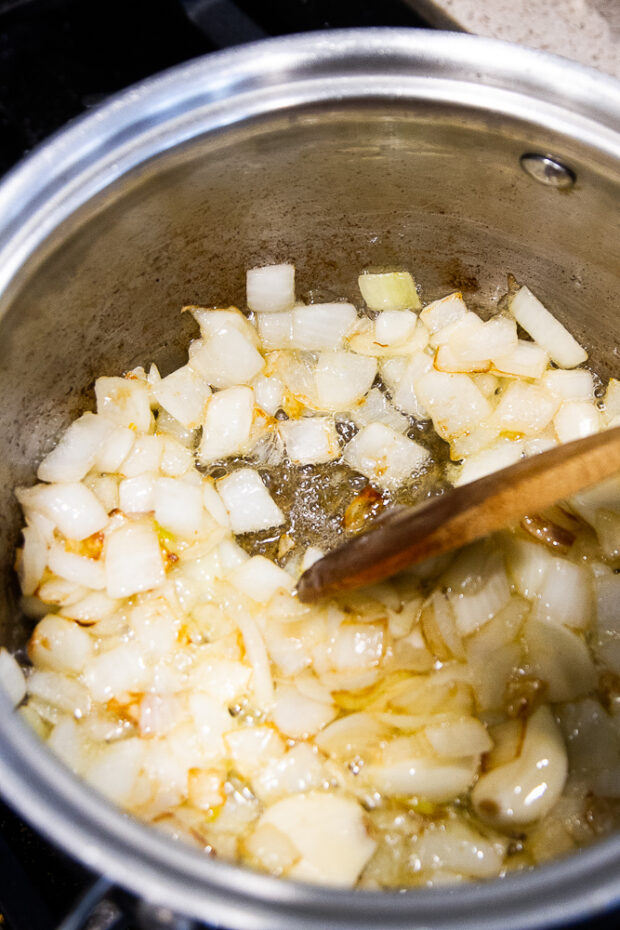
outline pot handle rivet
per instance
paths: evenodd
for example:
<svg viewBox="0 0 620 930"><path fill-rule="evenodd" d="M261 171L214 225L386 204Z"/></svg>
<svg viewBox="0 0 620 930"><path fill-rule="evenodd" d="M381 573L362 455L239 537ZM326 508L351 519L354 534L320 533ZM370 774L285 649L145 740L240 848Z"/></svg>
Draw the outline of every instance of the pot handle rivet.
<svg viewBox="0 0 620 930"><path fill-rule="evenodd" d="M573 187L576 181L576 175L573 170L553 157L537 153L526 153L521 156L520 161L521 166L526 173L541 184L561 190L567 190Z"/></svg>

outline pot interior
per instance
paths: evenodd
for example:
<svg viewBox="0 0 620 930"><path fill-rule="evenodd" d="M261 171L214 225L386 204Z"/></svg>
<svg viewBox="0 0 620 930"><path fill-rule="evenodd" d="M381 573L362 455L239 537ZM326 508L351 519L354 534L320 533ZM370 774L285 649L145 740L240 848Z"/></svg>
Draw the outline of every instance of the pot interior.
<svg viewBox="0 0 620 930"><path fill-rule="evenodd" d="M620 329L617 316L620 267L615 235L618 195L618 170L584 146L534 124L451 106L367 101L334 106L304 106L203 136L163 153L109 186L54 232L41 252L30 257L2 310L0 349L0 489L3 520L0 535L3 586L1 642L17 647L26 635L16 613L11 554L19 537L19 514L11 492L14 485L32 482L37 462L76 413L93 406L93 379L155 360L163 374L182 363L182 349L195 324L178 312L184 304L244 305L245 268L262 263L291 260L296 265L298 294L303 300L358 298L356 278L362 268L409 267L428 300L457 288L475 306L492 304L505 292L507 272L529 286L591 351L591 366L604 375L619 370L614 349ZM529 151L552 153L574 169L578 182L567 192L536 183L520 168L519 157Z"/></svg>

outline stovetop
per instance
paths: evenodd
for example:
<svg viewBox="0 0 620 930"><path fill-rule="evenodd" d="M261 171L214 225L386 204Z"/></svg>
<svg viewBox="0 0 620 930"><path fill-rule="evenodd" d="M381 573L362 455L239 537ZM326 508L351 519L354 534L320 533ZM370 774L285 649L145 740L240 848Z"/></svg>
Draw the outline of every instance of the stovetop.
<svg viewBox="0 0 620 930"><path fill-rule="evenodd" d="M55 130L115 92L161 70L216 49L264 37L319 29L362 26L398 26L423 27L427 25L404 0L225 0L0 0L0 175ZM133 903L41 838L0 802L0 928L6 930L152 930L147 919L136 916ZM620 924L618 913L591 923L576 925L569 930L616 930Z"/></svg>
<svg viewBox="0 0 620 930"><path fill-rule="evenodd" d="M423 26L422 21L403 0L268 0L148 0L0 0L0 174L12 166L21 156L56 129L115 92L161 70L216 49L267 36L327 28L362 26Z"/></svg>

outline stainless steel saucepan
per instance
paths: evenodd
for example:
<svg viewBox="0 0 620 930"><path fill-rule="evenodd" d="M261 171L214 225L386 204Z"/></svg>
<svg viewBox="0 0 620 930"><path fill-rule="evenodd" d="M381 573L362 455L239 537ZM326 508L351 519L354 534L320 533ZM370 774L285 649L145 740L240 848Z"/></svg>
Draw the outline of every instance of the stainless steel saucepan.
<svg viewBox="0 0 620 930"><path fill-rule="evenodd" d="M73 416L90 403L93 378L154 359L164 372L181 363L190 324L178 316L182 303L242 300L245 267L272 261L295 261L300 295L320 281L327 290L314 298L354 295L356 275L361 267L399 265L413 269L428 298L454 287L485 300L504 292L507 271L526 282L590 349L593 366L604 374L620 370L615 350L620 332L618 217L620 182L620 84L567 61L477 37L411 31L361 30L279 39L199 59L130 89L52 138L0 185L0 551L2 556L1 641L17 648L27 635L17 616L11 554L19 537L19 515L10 489L33 479L36 463ZM79 783L14 716L0 695L0 792L26 819L84 863L147 900L213 925L250 930L304 928L420 928L477 930L543 927L602 912L620 903L620 836L605 841L557 863L499 881L401 894L335 891L281 881L203 857L131 820Z"/></svg>

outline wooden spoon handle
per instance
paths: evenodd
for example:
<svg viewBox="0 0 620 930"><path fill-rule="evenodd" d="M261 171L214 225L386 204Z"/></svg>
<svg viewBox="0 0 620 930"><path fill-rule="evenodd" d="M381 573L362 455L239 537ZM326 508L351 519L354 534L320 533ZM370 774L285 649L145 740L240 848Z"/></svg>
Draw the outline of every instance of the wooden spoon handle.
<svg viewBox="0 0 620 930"><path fill-rule="evenodd" d="M620 471L620 426L559 446L445 493L414 509L402 508L388 514L365 532L343 544L312 565L300 578L297 586L298 598L306 602L380 581L413 564L457 548L504 527L529 512L535 512L598 482Z"/></svg>

